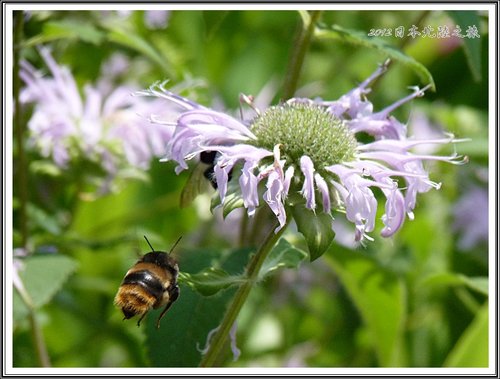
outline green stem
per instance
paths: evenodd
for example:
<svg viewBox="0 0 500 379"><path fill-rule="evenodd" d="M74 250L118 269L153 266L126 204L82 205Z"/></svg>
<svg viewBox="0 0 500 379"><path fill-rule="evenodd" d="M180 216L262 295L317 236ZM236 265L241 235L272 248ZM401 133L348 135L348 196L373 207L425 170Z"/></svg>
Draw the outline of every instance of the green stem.
<svg viewBox="0 0 500 379"><path fill-rule="evenodd" d="M248 230L249 218L246 212L243 212L243 213L240 224L240 230L238 240L238 247L241 248L246 245L245 244L248 232Z"/></svg>
<svg viewBox="0 0 500 379"><path fill-rule="evenodd" d="M257 281L258 275L263 263L271 250L283 233L289 221L288 219L287 222L276 234L274 231L274 227L270 230L268 235L259 249L252 257L246 269L246 279L244 283L240 285L216 333L210 341L210 347L200 363L200 367L213 367L219 356L227 340L228 335L239 313L246 301L253 286Z"/></svg>
<svg viewBox="0 0 500 379"><path fill-rule="evenodd" d="M27 210L28 194L27 171L26 156L24 146L25 125L22 121L22 117L21 106L19 98L20 86L19 66L20 54L20 48L22 40L24 23L23 16L23 12L19 11L14 14L15 19L13 59L13 94L15 110L13 122L15 130L17 152L16 167L16 176L17 181L16 185L19 198L19 224L21 240L21 246L26 248L28 237L28 229Z"/></svg>
<svg viewBox="0 0 500 379"><path fill-rule="evenodd" d="M28 241L29 234L28 229L28 218L27 214L28 194L27 163L24 146L25 130L25 124L22 119L21 105L19 97L21 83L19 74L20 68L19 64L24 24L24 13L18 10L14 15L15 22L13 38L14 38L13 59L13 93L15 112L13 116L13 121L15 132L17 152L16 159L16 186L19 199L19 225L21 240L21 246L26 248ZM29 320L31 328L31 333L34 347L40 366L45 367L50 367L50 360L41 328L36 318L36 312L30 297L27 292L19 291L29 310Z"/></svg>
<svg viewBox="0 0 500 379"><path fill-rule="evenodd" d="M296 91L301 69L303 65L306 53L309 47L314 31L316 23L323 11L313 11L309 13L308 24L304 23L301 28L294 43L294 49L292 50L292 54L285 79L283 91L283 99L288 99L294 96Z"/></svg>
<svg viewBox="0 0 500 379"><path fill-rule="evenodd" d="M29 313L29 318L31 329L32 338L38 360L41 367L51 367L50 359L48 353L45 343L43 334L39 324L36 318L35 312L31 309Z"/></svg>
<svg viewBox="0 0 500 379"><path fill-rule="evenodd" d="M41 329L38 322L36 318L36 310L31 297L26 290L22 281L15 271L14 275L16 276L14 282L14 286L21 298L24 302L29 311L28 316L31 328L31 336L33 341L33 345L35 350L38 361L41 367L51 367L50 360L43 336Z"/></svg>
<svg viewBox="0 0 500 379"><path fill-rule="evenodd" d="M264 230L274 223L275 217L272 213L269 208L265 207L261 207L256 210L255 214L252 218L252 223L247 240L250 244L250 246L254 246L258 243L256 242L261 240L261 236ZM269 215L272 214L272 217Z"/></svg>

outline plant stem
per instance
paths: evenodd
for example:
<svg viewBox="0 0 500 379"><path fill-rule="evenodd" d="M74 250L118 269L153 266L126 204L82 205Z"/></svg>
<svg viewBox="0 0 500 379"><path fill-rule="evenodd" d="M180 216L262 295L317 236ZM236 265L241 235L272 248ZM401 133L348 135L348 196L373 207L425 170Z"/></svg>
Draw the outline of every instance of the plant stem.
<svg viewBox="0 0 500 379"><path fill-rule="evenodd" d="M29 313L28 314L29 321L31 328L31 335L35 352L39 363L41 367L51 367L50 360L43 336L41 329L36 318L36 311L31 297L26 290L22 281L18 274L17 270L14 270L14 276L13 283L15 288L28 309Z"/></svg>
<svg viewBox="0 0 500 379"><path fill-rule="evenodd" d="M14 40L13 55L13 88L14 110L13 121L15 132L17 152L16 161L16 181L17 194L19 198L19 225L21 240L21 246L26 249L29 235L28 226L27 206L28 202L28 190L27 167L26 155L24 147L25 128L25 124L22 119L21 106L19 96L21 83L19 74L20 68L19 69L20 54L23 35L24 21L24 14L21 10L14 12L15 25L13 35ZM42 332L39 324L36 318L36 311L30 298L26 291L19 291L29 310L28 316L31 328L31 334L36 355L40 366L45 367L51 367L50 360Z"/></svg>
<svg viewBox="0 0 500 379"><path fill-rule="evenodd" d="M27 203L28 199L27 166L24 145L25 124L22 121L22 115L19 97L20 85L19 67L20 53L20 48L22 40L24 23L24 16L23 12L19 11L14 13L15 20L13 58L13 94L15 111L13 120L15 131L17 152L16 167L17 190L19 198L19 224L21 240L21 246L25 248L27 244L28 236Z"/></svg>
<svg viewBox="0 0 500 379"><path fill-rule="evenodd" d="M294 43L292 54L285 79L283 91L283 99L286 100L292 97L296 91L299 77L306 53L311 41L313 35L316 22L319 18L322 12L323 11L312 11L309 15L309 23L302 26Z"/></svg>
<svg viewBox="0 0 500 379"><path fill-rule="evenodd" d="M274 227L270 230L268 235L259 249L252 257L246 269L246 279L244 283L240 285L216 333L210 342L210 347L200 363L200 367L213 367L225 344L229 333L239 313L246 301L253 286L257 281L258 275L263 263L271 250L278 240L288 225L289 219L286 224L275 234Z"/></svg>
<svg viewBox="0 0 500 379"><path fill-rule="evenodd" d="M42 331L36 317L35 311L32 309L30 309L29 318L31 329L32 338L38 360L41 367L51 367L50 359L48 353L45 343Z"/></svg>
<svg viewBox="0 0 500 379"><path fill-rule="evenodd" d="M243 212L240 224L240 230L238 240L238 247L241 248L245 245L246 238L247 238L249 223L249 217L246 212Z"/></svg>

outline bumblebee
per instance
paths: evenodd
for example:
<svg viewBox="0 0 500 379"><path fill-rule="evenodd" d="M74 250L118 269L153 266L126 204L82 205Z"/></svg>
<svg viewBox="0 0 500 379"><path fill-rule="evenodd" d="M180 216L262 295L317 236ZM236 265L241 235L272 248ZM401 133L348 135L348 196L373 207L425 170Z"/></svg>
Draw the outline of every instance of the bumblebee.
<svg viewBox="0 0 500 379"><path fill-rule="evenodd" d="M152 309L156 309L165 306L156 323L156 327L159 328L161 319L174 302L178 299L180 291L177 282L179 269L176 260L169 255L181 239L180 237L172 248L169 253L154 250L145 235L144 237L153 251L146 254L129 269L124 278L119 288L114 300L115 305L122 309L124 316L124 320L136 316L140 316L136 326L138 326L147 313Z"/></svg>
<svg viewBox="0 0 500 379"><path fill-rule="evenodd" d="M203 175L210 183L213 188L217 190L217 182L216 182L214 170L217 153L216 151L204 151L200 153L200 161L208 166L203 173ZM228 174L228 181L230 181L232 177L232 170L230 170Z"/></svg>
<svg viewBox="0 0 500 379"><path fill-rule="evenodd" d="M205 184L208 181L213 189L217 190L218 186L215 175L215 168L217 157L217 151L202 151L199 156L199 162L191 171L191 173L181 193L181 207L185 207L191 204L196 197L198 195L207 191L209 187ZM241 104L247 104L250 108L254 110L258 117L262 114L254 104L254 96L248 95L240 94L239 99ZM231 181L233 174L233 168L228 173L228 181ZM240 105L240 115L243 120L243 111Z"/></svg>
<svg viewBox="0 0 500 379"><path fill-rule="evenodd" d="M200 155L198 164L194 166L181 193L181 197L180 201L181 207L189 206L198 195L207 192L211 187L216 190L218 189L214 171L217 155L217 151L202 151ZM232 180L232 168L228 173L228 181Z"/></svg>

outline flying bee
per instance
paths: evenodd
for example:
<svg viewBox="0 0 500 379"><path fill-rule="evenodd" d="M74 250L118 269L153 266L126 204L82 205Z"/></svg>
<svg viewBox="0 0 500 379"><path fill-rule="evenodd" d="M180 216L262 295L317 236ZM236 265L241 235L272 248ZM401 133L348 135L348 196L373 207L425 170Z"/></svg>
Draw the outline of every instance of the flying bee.
<svg viewBox="0 0 500 379"><path fill-rule="evenodd" d="M115 305L122 309L124 316L124 320L131 318L137 315L140 317L137 323L138 326L147 313L152 309L156 309L165 306L156 323L156 327L159 328L161 319L174 302L179 296L179 288L177 282L179 269L176 260L170 254L182 237L179 238L168 253L160 251L155 251L148 239L144 236L152 251L144 255L127 272L119 288L114 300Z"/></svg>

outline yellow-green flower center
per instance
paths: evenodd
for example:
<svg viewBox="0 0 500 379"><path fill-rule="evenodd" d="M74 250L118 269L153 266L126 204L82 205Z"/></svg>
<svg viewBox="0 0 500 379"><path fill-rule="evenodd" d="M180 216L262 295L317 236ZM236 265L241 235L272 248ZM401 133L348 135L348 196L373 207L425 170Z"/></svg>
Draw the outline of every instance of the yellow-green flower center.
<svg viewBox="0 0 500 379"><path fill-rule="evenodd" d="M326 166L353 160L355 156L355 150L357 143L354 135L342 121L323 108L315 105L298 103L287 104L271 107L253 121L251 128L252 132L257 136L256 144L272 151L274 146L278 144L283 145L280 149L282 157L286 159L288 163L299 167L301 157L305 155L309 156L313 162L316 169L320 170Z"/></svg>

